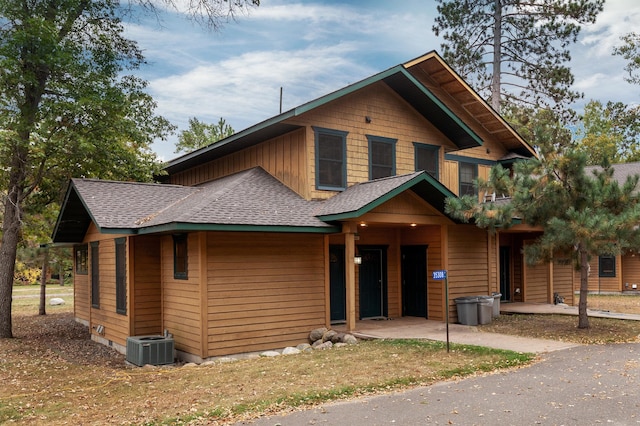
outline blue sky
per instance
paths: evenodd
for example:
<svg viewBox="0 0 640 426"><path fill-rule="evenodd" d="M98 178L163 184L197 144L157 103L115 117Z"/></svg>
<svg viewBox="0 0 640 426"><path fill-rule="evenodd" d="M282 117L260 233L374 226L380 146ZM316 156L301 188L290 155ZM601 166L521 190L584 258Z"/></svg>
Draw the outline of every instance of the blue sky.
<svg viewBox="0 0 640 426"><path fill-rule="evenodd" d="M178 132L187 128L189 117L195 117L204 122L217 122L221 116L237 131L279 114L280 90L282 86L284 111L433 50L440 51L441 42L431 30L436 14L436 2L428 0L385 1L381 0L353 1L261 0L261 6L225 25L220 32L210 32L172 12L163 13L161 23L152 18L127 25L127 35L138 42L149 63L136 73L149 82L149 92L158 103L158 112L178 127ZM623 82L625 60L611 55L613 46L620 44L619 35L640 30L640 3L636 0L607 0L603 11L595 24L583 28L578 43L572 47L571 67L576 79L574 87L585 94L585 100L574 106L578 109L589 99L620 101L630 104L639 104L640 87ZM177 134L166 141L158 141L152 147L162 160L173 159Z"/></svg>

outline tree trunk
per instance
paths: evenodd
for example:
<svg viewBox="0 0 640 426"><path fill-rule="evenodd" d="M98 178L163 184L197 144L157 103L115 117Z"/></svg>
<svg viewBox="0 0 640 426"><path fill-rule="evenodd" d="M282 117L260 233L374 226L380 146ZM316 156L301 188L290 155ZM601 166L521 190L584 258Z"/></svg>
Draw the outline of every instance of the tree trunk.
<svg viewBox="0 0 640 426"><path fill-rule="evenodd" d="M589 320L587 314L588 279L589 275L589 271L588 254L581 244L579 244L580 268L580 288L579 303L578 328L583 329L589 328Z"/></svg>
<svg viewBox="0 0 640 426"><path fill-rule="evenodd" d="M502 0L495 0L493 39L493 51L492 70L491 93L491 105L494 110L499 113L501 108L501 49L502 19Z"/></svg>
<svg viewBox="0 0 640 426"><path fill-rule="evenodd" d="M59 284L61 287L64 286L64 268L62 264L60 264L59 269Z"/></svg>
<svg viewBox="0 0 640 426"><path fill-rule="evenodd" d="M8 193L5 199L5 206L2 230L2 239L0 245L0 338L12 338L12 327L11 308L16 256L22 225L21 216L22 188L21 184L24 179L24 163L20 155L14 155L9 178Z"/></svg>
<svg viewBox="0 0 640 426"><path fill-rule="evenodd" d="M48 268L48 249L44 248L44 257L41 275L40 296L39 315L46 315L46 287Z"/></svg>

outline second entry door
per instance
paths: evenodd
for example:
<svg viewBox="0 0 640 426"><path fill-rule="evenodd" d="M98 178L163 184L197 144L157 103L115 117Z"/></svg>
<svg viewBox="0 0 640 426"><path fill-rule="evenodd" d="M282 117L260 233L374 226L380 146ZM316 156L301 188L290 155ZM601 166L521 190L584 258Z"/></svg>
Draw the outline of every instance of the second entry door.
<svg viewBox="0 0 640 426"><path fill-rule="evenodd" d="M386 316L386 250L383 248L360 248L359 253L362 259L362 262L359 268L360 318L378 318Z"/></svg>

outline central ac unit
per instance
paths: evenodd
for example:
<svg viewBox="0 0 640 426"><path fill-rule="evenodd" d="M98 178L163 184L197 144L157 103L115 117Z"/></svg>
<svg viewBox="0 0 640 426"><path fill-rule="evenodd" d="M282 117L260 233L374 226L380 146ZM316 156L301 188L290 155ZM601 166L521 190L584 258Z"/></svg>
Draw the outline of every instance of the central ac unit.
<svg viewBox="0 0 640 426"><path fill-rule="evenodd" d="M153 365L161 365L172 364L174 361L173 351L174 353L174 342L172 338L161 336L163 335L151 335L147 336L132 336L127 338L126 360L129 362L138 366L143 366L148 364Z"/></svg>

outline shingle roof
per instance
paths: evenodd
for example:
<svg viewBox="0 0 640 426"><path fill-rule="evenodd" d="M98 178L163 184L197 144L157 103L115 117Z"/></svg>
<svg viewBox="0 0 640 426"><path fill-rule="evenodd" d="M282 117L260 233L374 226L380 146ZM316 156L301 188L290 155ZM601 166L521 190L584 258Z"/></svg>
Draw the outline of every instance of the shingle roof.
<svg viewBox="0 0 640 426"><path fill-rule="evenodd" d="M331 225L317 218L313 212L317 209L319 202L305 200L261 168L254 168L198 186L185 186L108 181L91 179L73 179L56 225L53 237L54 242L77 242L81 239L92 220L102 232L131 233L146 233L182 229L189 226L199 229L226 229L230 226L241 227L272 227L289 228L311 232L322 232L335 230Z"/></svg>
<svg viewBox="0 0 640 426"><path fill-rule="evenodd" d="M199 190L194 187L187 187L172 185L150 184L131 182L123 182L92 179L72 179L72 186L78 194L98 227L104 229L115 229L138 228L155 216L179 204Z"/></svg>
<svg viewBox="0 0 640 426"><path fill-rule="evenodd" d="M378 179L356 184L348 188L344 191L325 201L316 213L319 217L355 212L378 200L423 173L420 171L415 173Z"/></svg>
<svg viewBox="0 0 640 426"><path fill-rule="evenodd" d="M613 177L621 186L625 183L627 178L635 175L640 173L640 162L633 162L629 163L612 164L613 171ZM590 176L593 170L602 170L601 166L586 166L585 170Z"/></svg>
<svg viewBox="0 0 640 426"><path fill-rule="evenodd" d="M89 179L73 179L70 186L53 234L53 242L80 242L92 220L101 232L130 234L154 233L167 231L204 230L262 230L304 232L336 232L332 222L360 216L403 191L410 189L438 209L443 209L444 198L453 194L423 172L384 178L357 184L327 200L321 201L307 201L260 167L256 167L197 186L185 186L108 181Z"/></svg>
<svg viewBox="0 0 640 426"><path fill-rule="evenodd" d="M307 201L262 169L258 167L232 175L195 187L197 192L171 208L162 212L143 225L151 227L174 222L184 223L267 226L320 227L331 227L314 216L313 212L318 202Z"/></svg>

